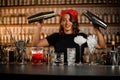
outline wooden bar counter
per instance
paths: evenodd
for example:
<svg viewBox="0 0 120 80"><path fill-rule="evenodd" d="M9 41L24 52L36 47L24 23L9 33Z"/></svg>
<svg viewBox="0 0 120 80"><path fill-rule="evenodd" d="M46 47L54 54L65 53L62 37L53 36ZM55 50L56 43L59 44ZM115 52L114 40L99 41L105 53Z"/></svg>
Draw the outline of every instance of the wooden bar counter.
<svg viewBox="0 0 120 80"><path fill-rule="evenodd" d="M0 64L0 80L13 79L11 80L15 79L16 80L21 79L21 80L25 79L28 80L25 78L31 78L31 79L33 78L34 80L39 79L39 80L42 79L49 79L54 80L52 79L59 80L64 80L62 79L71 80L80 80L82 76L83 77L85 78L83 79L92 79L97 78L97 80L101 79L102 78L108 78L113 80L116 79L114 80L119 80L120 72L120 66L104 65L89 65L85 64L79 65L73 65L75 66L71 65L72 66L64 65L52 65L36 64Z"/></svg>

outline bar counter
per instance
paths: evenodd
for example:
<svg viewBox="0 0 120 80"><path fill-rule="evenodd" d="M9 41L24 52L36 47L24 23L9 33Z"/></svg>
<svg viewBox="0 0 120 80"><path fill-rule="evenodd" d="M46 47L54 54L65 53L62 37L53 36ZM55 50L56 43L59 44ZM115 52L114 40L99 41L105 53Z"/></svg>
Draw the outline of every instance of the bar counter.
<svg viewBox="0 0 120 80"><path fill-rule="evenodd" d="M75 66L71 65L72 66L64 65L51 65L35 64L0 64L0 78L3 78L4 80L12 78L10 79L21 79L23 80L25 78L33 78L34 80L38 78L41 79L41 78L46 79L52 79L52 80L57 78L57 80L60 79L58 80L66 79L73 80L80 79L80 77L84 77L84 79L91 77L94 78L99 77L98 80L101 78L107 78L111 79L111 77L114 77L115 80L117 80L120 75L120 66L104 65L89 65L85 64L79 65L73 65Z"/></svg>

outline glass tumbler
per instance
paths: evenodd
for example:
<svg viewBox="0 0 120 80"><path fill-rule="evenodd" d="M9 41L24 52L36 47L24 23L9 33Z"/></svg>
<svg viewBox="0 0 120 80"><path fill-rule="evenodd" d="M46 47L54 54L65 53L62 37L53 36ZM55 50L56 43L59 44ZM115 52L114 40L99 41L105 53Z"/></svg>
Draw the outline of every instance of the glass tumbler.
<svg viewBox="0 0 120 80"><path fill-rule="evenodd" d="M68 65L75 65L75 58L76 52L76 48L67 48L67 59Z"/></svg>
<svg viewBox="0 0 120 80"><path fill-rule="evenodd" d="M53 65L64 65L64 53L62 52L60 53L54 53L53 61Z"/></svg>
<svg viewBox="0 0 120 80"><path fill-rule="evenodd" d="M32 63L42 63L43 59L43 48L41 46L40 48L36 47L38 48L33 48L32 51Z"/></svg>

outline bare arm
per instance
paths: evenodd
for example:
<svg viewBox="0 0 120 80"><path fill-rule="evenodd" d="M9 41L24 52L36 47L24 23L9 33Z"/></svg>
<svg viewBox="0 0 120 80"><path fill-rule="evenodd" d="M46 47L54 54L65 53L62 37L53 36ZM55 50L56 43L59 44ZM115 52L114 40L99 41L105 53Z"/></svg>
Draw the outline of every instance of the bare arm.
<svg viewBox="0 0 120 80"><path fill-rule="evenodd" d="M49 44L47 40L48 39L43 38L45 39L40 39L40 35L39 37L41 31L42 25L43 27L43 22L38 22L37 26L34 32L33 39L32 46L36 47L40 47L49 46Z"/></svg>
<svg viewBox="0 0 120 80"><path fill-rule="evenodd" d="M97 43L96 48L99 48L97 49L102 48L106 48L106 43L104 38L103 35L100 30L96 29L95 32L96 30L96 34L98 38L98 45Z"/></svg>
<svg viewBox="0 0 120 80"><path fill-rule="evenodd" d="M104 48L106 48L106 43L104 37L102 33L99 29L100 28L95 26L98 26L93 24L94 28L94 30L96 34L98 41L97 40L98 44L96 46L97 49Z"/></svg>

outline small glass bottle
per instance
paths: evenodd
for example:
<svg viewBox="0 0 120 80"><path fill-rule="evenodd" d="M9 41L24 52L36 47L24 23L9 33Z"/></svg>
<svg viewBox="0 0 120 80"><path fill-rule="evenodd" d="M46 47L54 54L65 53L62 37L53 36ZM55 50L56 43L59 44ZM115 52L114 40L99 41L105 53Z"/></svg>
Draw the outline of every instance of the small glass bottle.
<svg viewBox="0 0 120 80"><path fill-rule="evenodd" d="M111 44L112 45L111 48L111 55L112 65L118 65L118 55L116 50L115 41L113 40Z"/></svg>

